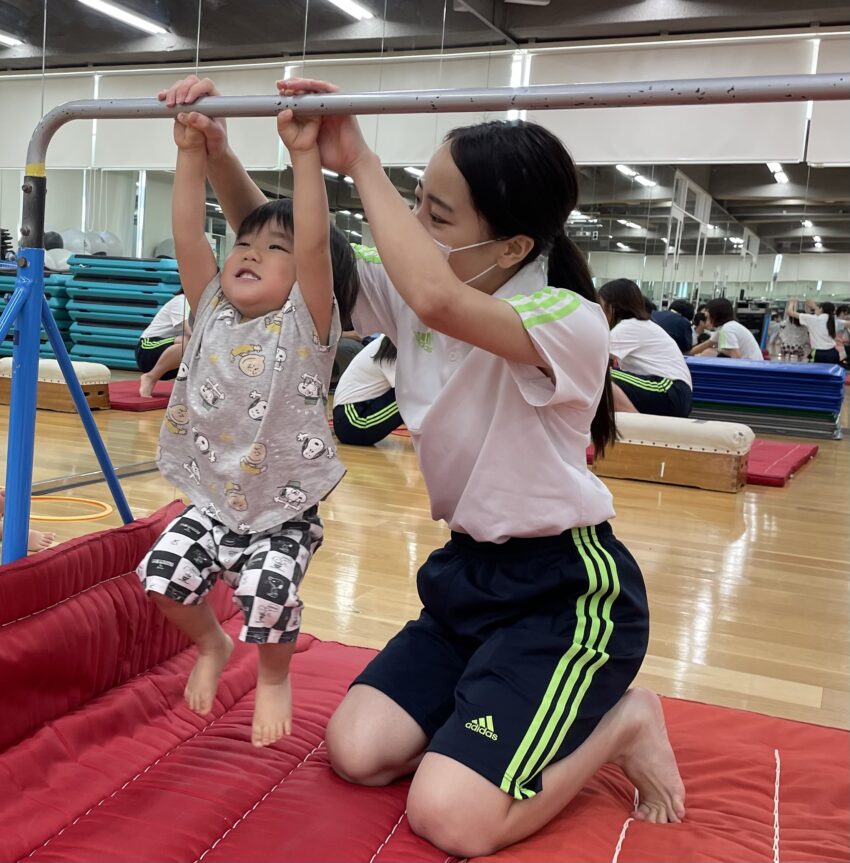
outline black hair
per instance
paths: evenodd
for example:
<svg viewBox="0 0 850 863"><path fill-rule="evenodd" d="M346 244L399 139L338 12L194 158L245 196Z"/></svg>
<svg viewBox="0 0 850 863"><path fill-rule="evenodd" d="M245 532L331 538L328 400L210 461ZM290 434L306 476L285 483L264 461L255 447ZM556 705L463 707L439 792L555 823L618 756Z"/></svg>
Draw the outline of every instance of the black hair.
<svg viewBox="0 0 850 863"><path fill-rule="evenodd" d="M723 298L716 298L709 301L706 305L706 312L710 318L715 328L719 327L728 322L734 320L734 309L730 300Z"/></svg>
<svg viewBox="0 0 850 863"><path fill-rule="evenodd" d="M337 303L343 331L352 329L351 316L359 291L359 282L354 254L346 237L335 225L330 224L330 246L333 277L333 290ZM245 217L236 233L238 237L257 232L267 225L273 223L286 233L292 235L294 231L293 205L291 199L279 198L268 202L258 207Z"/></svg>
<svg viewBox="0 0 850 863"><path fill-rule="evenodd" d="M372 360L377 363L385 362L390 363L394 363L397 358L397 348L393 342L384 334L381 338L381 343Z"/></svg>
<svg viewBox="0 0 850 863"><path fill-rule="evenodd" d="M550 286L569 289L589 301L599 303L589 268L582 253L565 232L565 223L578 201L578 175L573 161L563 144L554 134L537 124L517 120L513 121L492 121L454 129L446 136L453 161L466 181L476 210L486 222L493 238L507 238L522 234L532 239L533 247L520 264L524 265L542 255L548 255L547 279ZM616 437L613 396L610 373L606 370L601 399L591 426L591 438L598 455L602 455L607 445L613 444Z"/></svg>
<svg viewBox="0 0 850 863"><path fill-rule="evenodd" d="M677 313L683 317L689 322L692 322L694 315L694 308L692 304L686 300L682 299L676 299L670 304L669 309L670 310Z"/></svg>
<svg viewBox="0 0 850 863"><path fill-rule="evenodd" d="M703 323L707 323L707 318L704 312L697 312L693 319L693 324L695 327Z"/></svg>
<svg viewBox="0 0 850 863"><path fill-rule="evenodd" d="M827 331L832 338L835 338L836 333L835 318L835 305L831 302L828 301L823 303L818 304L822 312L828 315L827 326Z"/></svg>
<svg viewBox="0 0 850 863"><path fill-rule="evenodd" d="M642 299L647 316L651 316L653 312L657 311L657 307L655 303L649 298L642 294Z"/></svg>
<svg viewBox="0 0 850 863"><path fill-rule="evenodd" d="M645 298L641 293L640 289L634 281L624 278L610 281L604 284L599 290L599 294L609 308L610 323L611 329L625 319L650 320L650 315L645 306Z"/></svg>
<svg viewBox="0 0 850 863"><path fill-rule="evenodd" d="M850 313L850 305L844 304L840 304L836 309L836 315L846 314Z"/></svg>

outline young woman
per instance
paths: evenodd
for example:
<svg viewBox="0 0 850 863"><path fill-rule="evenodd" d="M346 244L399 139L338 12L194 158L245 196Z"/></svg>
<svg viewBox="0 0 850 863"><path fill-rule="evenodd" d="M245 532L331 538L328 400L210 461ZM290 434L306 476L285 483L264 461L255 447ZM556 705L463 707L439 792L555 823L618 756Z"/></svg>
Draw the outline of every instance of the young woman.
<svg viewBox="0 0 850 863"><path fill-rule="evenodd" d="M795 319L808 330L810 344L812 348L811 361L817 363L839 364L840 359L836 344L836 330L835 307L833 303L827 302L816 304L810 300L806 300L805 305L807 312L801 313L797 311L797 298L790 298L786 308L786 315L790 318Z"/></svg>
<svg viewBox="0 0 850 863"><path fill-rule="evenodd" d="M753 334L734 319L734 309L731 302L725 298L717 298L709 301L705 308L709 328L713 331L710 339L696 346L690 351L691 355L697 355L713 347L717 347L718 357L763 361L764 357Z"/></svg>
<svg viewBox="0 0 850 863"><path fill-rule="evenodd" d="M364 446L370 446L382 440L403 423L396 400L395 385L395 370L397 351L394 344L385 336L380 336L372 341L355 356L341 376L333 394L333 411L334 433L341 443Z"/></svg>
<svg viewBox="0 0 850 863"><path fill-rule="evenodd" d="M354 117L323 117L319 145L324 166L353 177L379 250L361 254L361 294L353 318L359 332L384 331L398 347L396 395L417 450L435 518L448 521L452 541L431 555L417 576L424 611L391 641L355 682L328 725L326 740L335 772L362 785L383 785L414 772L406 813L414 831L456 857L490 854L535 832L558 813L606 761L620 764L639 790L638 818L657 822L680 821L684 815L684 791L656 695L629 687L647 650L648 614L641 571L606 523L613 515L610 492L586 467L585 448L591 439L601 449L614 438L613 407L608 373L608 326L596 299L586 264L563 227L578 198L577 172L561 141L541 127L523 122L491 123L455 130L434 154L418 187L412 213L364 141ZM207 123L210 177L231 222L262 196L227 148L221 125ZM189 78L162 95L170 105L215 92L210 83ZM324 81L294 80L280 84L282 94L336 91ZM548 254L548 275L539 263Z"/></svg>
<svg viewBox="0 0 850 863"><path fill-rule="evenodd" d="M692 397L692 383L690 373L678 345L669 334L650 318L645 309L642 294L637 284L628 279L618 279L604 284L599 292L601 304L611 328L610 341L610 353L619 364L612 372L615 410L626 412L635 412L667 416L687 417L690 413Z"/></svg>

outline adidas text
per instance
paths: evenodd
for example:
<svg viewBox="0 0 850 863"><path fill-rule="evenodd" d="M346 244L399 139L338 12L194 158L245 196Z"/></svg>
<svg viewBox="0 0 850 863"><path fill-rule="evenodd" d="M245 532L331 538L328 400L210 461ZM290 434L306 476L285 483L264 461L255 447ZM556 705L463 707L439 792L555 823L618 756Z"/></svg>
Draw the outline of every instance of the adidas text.
<svg viewBox="0 0 850 863"><path fill-rule="evenodd" d="M466 722L465 728L476 732L494 741L498 741L498 735L494 732L481 725L476 722Z"/></svg>

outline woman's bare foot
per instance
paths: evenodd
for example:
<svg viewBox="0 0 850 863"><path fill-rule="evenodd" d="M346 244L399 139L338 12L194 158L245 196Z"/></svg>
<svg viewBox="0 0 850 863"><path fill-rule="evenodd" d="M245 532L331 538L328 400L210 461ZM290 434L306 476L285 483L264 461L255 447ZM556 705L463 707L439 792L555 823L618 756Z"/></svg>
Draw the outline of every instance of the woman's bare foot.
<svg viewBox="0 0 850 863"><path fill-rule="evenodd" d="M282 682L271 683L257 682L256 697L252 728L252 744L257 747L268 746L291 732L292 722L292 709L290 679L288 675Z"/></svg>
<svg viewBox="0 0 850 863"><path fill-rule="evenodd" d="M685 790L667 734L663 711L658 696L645 688L634 688L629 690L613 710L621 711L620 719L624 726L624 750L615 760L636 787L639 801L635 814L637 820L659 823L679 823L685 816Z"/></svg>
<svg viewBox="0 0 850 863"><path fill-rule="evenodd" d="M202 715L209 714L213 708L219 677L234 648L232 640L222 631L210 646L198 647L199 653L184 690L185 700L190 709Z"/></svg>
<svg viewBox="0 0 850 863"><path fill-rule="evenodd" d="M139 396L149 398L153 397L153 390L158 380L148 373L145 373L140 376Z"/></svg>
<svg viewBox="0 0 850 863"><path fill-rule="evenodd" d="M55 544L56 538L56 534L51 532L42 532L34 530L30 530L28 540L28 550L31 552L36 552L48 549Z"/></svg>

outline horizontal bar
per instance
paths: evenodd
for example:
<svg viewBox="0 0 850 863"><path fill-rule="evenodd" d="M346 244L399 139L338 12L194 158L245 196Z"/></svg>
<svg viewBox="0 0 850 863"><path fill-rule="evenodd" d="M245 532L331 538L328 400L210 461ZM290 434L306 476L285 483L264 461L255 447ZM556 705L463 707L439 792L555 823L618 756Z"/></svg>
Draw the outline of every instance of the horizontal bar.
<svg viewBox="0 0 850 863"><path fill-rule="evenodd" d="M206 97L193 104L190 109L209 116L228 117L274 116L288 108L303 114L376 114L502 111L518 109L608 108L692 104L728 104L850 99L850 76L849 72L838 74L774 76L554 85L535 85L517 88L459 89L311 95L292 98L268 96ZM155 98L138 99L84 100L66 103L50 111L35 128L27 154L27 174L38 176L43 171L47 147L52 137L61 126L74 119L97 119L170 118L188 106L170 108Z"/></svg>
<svg viewBox="0 0 850 863"><path fill-rule="evenodd" d="M106 483L106 478L102 470L88 472L57 477L32 483L32 495L36 496L52 494L77 488L88 485ZM128 478L158 471L157 462L150 460L113 468L115 475L120 479Z"/></svg>

